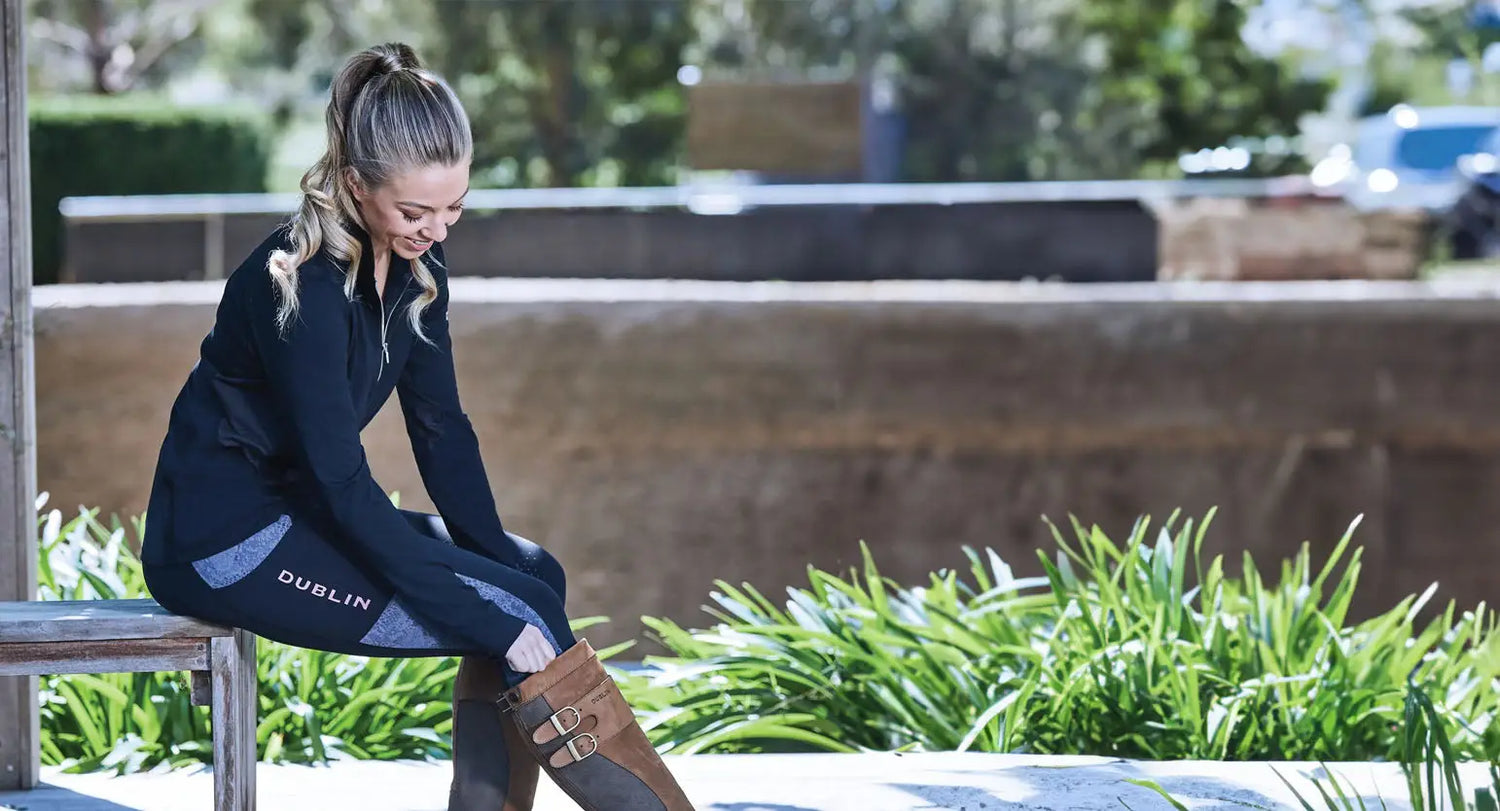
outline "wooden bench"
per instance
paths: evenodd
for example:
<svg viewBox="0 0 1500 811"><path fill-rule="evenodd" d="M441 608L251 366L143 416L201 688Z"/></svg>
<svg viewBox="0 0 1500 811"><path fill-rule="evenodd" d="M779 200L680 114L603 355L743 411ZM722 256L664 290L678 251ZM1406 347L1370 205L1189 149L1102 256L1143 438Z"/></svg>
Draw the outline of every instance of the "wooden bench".
<svg viewBox="0 0 1500 811"><path fill-rule="evenodd" d="M251 811L255 808L256 702L255 636L245 631L174 615L149 599L130 600L0 602L0 676L173 671L191 671L191 702L197 706L210 705L213 737L215 810L220 811Z"/></svg>

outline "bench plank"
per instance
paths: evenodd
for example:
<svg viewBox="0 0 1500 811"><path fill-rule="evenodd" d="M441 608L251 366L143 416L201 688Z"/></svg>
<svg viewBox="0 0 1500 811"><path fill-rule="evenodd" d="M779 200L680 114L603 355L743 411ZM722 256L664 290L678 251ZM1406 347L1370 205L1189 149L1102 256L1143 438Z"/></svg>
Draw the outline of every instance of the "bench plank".
<svg viewBox="0 0 1500 811"><path fill-rule="evenodd" d="M58 642L104 640L231 637L234 629L192 618L173 615L150 599L132 600L46 601L0 602L0 644L16 642Z"/></svg>
<svg viewBox="0 0 1500 811"><path fill-rule="evenodd" d="M255 811L256 732L258 704L255 636L249 632L170 614L151 599L79 601L0 601L0 676L131 672L190 671L192 704L210 706L214 755L214 808L218 811ZM30 788L34 781L22 780L23 788Z"/></svg>
<svg viewBox="0 0 1500 811"><path fill-rule="evenodd" d="M90 673L108 673L207 670L210 664L210 648L208 638L151 640L141 639L74 642L52 642L0 643L0 676Z"/></svg>

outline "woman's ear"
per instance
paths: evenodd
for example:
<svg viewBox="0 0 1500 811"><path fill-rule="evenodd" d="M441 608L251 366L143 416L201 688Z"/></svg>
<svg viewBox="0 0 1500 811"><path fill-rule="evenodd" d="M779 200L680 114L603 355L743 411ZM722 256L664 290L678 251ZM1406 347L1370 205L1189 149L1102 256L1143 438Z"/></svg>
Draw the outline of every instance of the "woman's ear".
<svg viewBox="0 0 1500 811"><path fill-rule="evenodd" d="M357 176L352 167L345 167L342 171L342 179L350 193L356 201L363 201L366 196Z"/></svg>

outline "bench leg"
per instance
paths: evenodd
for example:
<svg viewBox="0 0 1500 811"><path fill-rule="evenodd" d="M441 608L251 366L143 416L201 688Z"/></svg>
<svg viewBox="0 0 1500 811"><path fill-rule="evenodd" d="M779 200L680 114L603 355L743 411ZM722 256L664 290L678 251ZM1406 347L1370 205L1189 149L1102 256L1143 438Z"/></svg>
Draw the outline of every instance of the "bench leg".
<svg viewBox="0 0 1500 811"><path fill-rule="evenodd" d="M236 630L233 637L212 638L210 656L212 687L211 709L214 756L213 773L216 811L254 811L256 803L255 792L257 682L256 678L255 637L247 631Z"/></svg>

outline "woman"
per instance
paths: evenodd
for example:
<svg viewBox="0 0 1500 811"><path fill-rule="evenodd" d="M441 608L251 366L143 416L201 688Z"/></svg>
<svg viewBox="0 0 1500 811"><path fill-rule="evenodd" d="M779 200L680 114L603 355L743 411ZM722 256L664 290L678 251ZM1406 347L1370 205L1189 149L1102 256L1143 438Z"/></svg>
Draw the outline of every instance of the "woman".
<svg viewBox="0 0 1500 811"><path fill-rule="evenodd" d="M506 532L498 518L474 433L458 399L448 326L448 288L442 241L462 213L473 144L466 113L447 84L425 69L408 46L388 43L352 56L335 81L327 110L328 150L303 178L301 208L232 273L199 358L172 409L154 480L142 553L150 593L169 610L243 628L290 645L366 656L463 656L454 690L454 774L449 809L529 809L541 767L586 809L691 809L586 640L575 640L564 612L565 578L559 563L539 546ZM358 435L394 390L399 397L417 466L440 517L396 509L372 477Z"/></svg>

